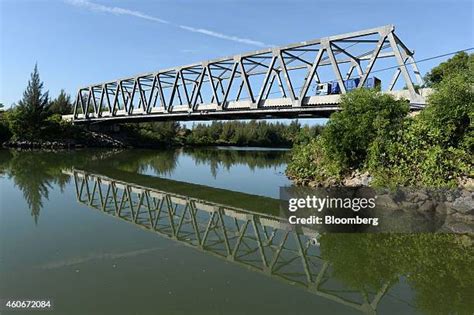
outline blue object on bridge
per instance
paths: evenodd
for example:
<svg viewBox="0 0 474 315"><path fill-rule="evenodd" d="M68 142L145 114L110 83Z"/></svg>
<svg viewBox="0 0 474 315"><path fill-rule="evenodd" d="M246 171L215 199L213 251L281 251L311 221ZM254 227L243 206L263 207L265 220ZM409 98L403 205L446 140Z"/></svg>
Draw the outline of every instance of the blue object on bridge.
<svg viewBox="0 0 474 315"><path fill-rule="evenodd" d="M344 80L344 85L346 89L346 91L350 91L356 89L360 81L360 79L358 78L353 78L355 79ZM329 94L340 94L341 92L340 86L338 81L332 81L331 84L331 93Z"/></svg>
<svg viewBox="0 0 474 315"><path fill-rule="evenodd" d="M364 85L365 88L375 88L379 87L381 83L380 79L379 79L375 77L368 77Z"/></svg>
<svg viewBox="0 0 474 315"><path fill-rule="evenodd" d="M345 80L344 83L346 90L346 91L350 91L356 89L360 81L360 79L359 78L355 78L353 79Z"/></svg>
<svg viewBox="0 0 474 315"><path fill-rule="evenodd" d="M365 80L366 81L363 86L365 88L378 88L381 84L381 80L375 77L370 77ZM360 78L356 78L352 79L344 80L344 84L346 89L346 91L351 91L355 89L356 89L360 82ZM332 81L330 84L331 88L330 89L330 94L340 94L341 92L340 86L338 81Z"/></svg>

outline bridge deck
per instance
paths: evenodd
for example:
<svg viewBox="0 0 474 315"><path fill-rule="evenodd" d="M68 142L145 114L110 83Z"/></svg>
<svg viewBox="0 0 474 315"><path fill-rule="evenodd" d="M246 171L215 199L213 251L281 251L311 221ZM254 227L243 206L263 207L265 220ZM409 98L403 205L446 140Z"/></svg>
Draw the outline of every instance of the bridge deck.
<svg viewBox="0 0 474 315"><path fill-rule="evenodd" d="M132 111L131 115L124 111L118 111L113 115L109 112L102 112L100 116L91 112L85 120L83 114L79 114L75 120L73 115L62 115L63 119L77 123L102 122L134 122L157 121L195 121L218 120L253 119L305 118L328 118L334 111L341 110L339 106L341 95L328 95L324 96L314 96L306 98L303 106L299 107L292 107L290 98L281 98L262 101L258 109L253 109L250 101L245 101L235 102L229 105L229 109L224 111L219 108L218 104L212 104L205 106L201 106L199 110L193 111L189 111L188 107L183 105L174 107L168 112L163 109L154 109L147 113L139 109ZM398 99L404 99L409 100L409 94L407 90L388 92ZM431 88L419 89L424 100L431 92ZM420 110L425 104L411 104L411 110Z"/></svg>

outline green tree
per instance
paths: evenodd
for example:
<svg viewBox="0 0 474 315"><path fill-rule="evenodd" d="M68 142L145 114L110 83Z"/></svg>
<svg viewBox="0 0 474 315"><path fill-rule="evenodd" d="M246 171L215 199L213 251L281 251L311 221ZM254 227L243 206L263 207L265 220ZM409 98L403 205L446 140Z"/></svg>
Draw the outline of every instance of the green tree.
<svg viewBox="0 0 474 315"><path fill-rule="evenodd" d="M73 110L73 106L71 101L71 97L63 90L61 90L61 91L57 98L52 101L49 107L49 111L53 114L58 114L63 115L72 114Z"/></svg>
<svg viewBox="0 0 474 315"><path fill-rule="evenodd" d="M15 137L16 138L31 140L39 138L42 130L45 127L44 122L48 115L48 109L49 101L48 92L43 93L43 82L41 82L37 65L35 67L22 98L8 116L10 129Z"/></svg>
<svg viewBox="0 0 474 315"><path fill-rule="evenodd" d="M432 87L441 82L445 78L458 73L463 72L467 72L474 68L474 54L469 55L464 52L459 52L454 56L436 67L426 74L425 78L425 85L428 87Z"/></svg>
<svg viewBox="0 0 474 315"><path fill-rule="evenodd" d="M222 127L222 132L219 139L221 141L219 142L227 143L231 144L231 140L233 137L235 132L234 123L235 122L227 122L229 123L224 123Z"/></svg>
<svg viewBox="0 0 474 315"><path fill-rule="evenodd" d="M253 120L249 121L240 121L214 122L210 124L198 124L194 125L187 135L185 140L187 144L194 145L214 145L219 144L249 146L268 146L289 147L293 144L304 142L308 142L313 138L320 133L321 126L316 126L310 127L305 125L304 130L298 121L293 121L289 124L278 123L272 123L265 121L258 121Z"/></svg>
<svg viewBox="0 0 474 315"><path fill-rule="evenodd" d="M3 104L0 103L0 144L10 139L11 137L11 133L9 128L7 118L6 120L8 113L2 109L3 105Z"/></svg>
<svg viewBox="0 0 474 315"><path fill-rule="evenodd" d="M458 73L453 73L442 80L437 86L434 93L428 99L429 105L420 115L420 119L430 128L430 136L432 136L435 143L441 144L445 147L451 146L456 148L470 128L471 133L473 126L472 116L474 113L474 91L472 87L474 83L474 66L469 73L461 69Z"/></svg>

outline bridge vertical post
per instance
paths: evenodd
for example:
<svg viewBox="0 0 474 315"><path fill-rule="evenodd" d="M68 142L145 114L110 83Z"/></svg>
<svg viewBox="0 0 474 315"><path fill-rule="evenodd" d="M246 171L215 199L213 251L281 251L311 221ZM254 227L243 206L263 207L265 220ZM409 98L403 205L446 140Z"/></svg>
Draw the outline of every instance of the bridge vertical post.
<svg viewBox="0 0 474 315"><path fill-rule="evenodd" d="M402 56L407 58L411 65L418 84L421 85L423 84L423 79L420 73L416 63L413 57L415 51L411 51L400 39L394 32L393 34L394 38L397 43L398 44L399 44L402 49Z"/></svg>
<svg viewBox="0 0 474 315"><path fill-rule="evenodd" d="M73 111L73 117L75 120L78 116L78 107L80 100L81 102L81 108L82 106L82 99L81 90L79 89L77 93L76 99Z"/></svg>
<svg viewBox="0 0 474 315"><path fill-rule="evenodd" d="M244 85L245 85L251 101L253 107L255 107L255 100L250 83L248 79L248 75L246 71L242 60L244 59L240 56L238 56L238 62L240 69L241 73L241 77Z"/></svg>
<svg viewBox="0 0 474 315"><path fill-rule="evenodd" d="M217 88L214 82L214 78L213 78L209 63L206 63L206 69L210 84L211 89L216 103L217 103L217 107L218 109L220 105L219 98L217 92Z"/></svg>
<svg viewBox="0 0 474 315"><path fill-rule="evenodd" d="M234 80L238 65L234 59L234 63L232 67L231 74L228 80L228 85L223 98L222 103L222 109L223 107L223 110L226 105L231 88L232 85Z"/></svg>

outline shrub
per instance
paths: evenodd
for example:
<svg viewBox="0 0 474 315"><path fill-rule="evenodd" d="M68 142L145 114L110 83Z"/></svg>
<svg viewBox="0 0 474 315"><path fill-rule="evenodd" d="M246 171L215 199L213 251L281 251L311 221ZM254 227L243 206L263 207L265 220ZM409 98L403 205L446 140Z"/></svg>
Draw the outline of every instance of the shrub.
<svg viewBox="0 0 474 315"><path fill-rule="evenodd" d="M389 95L383 94L374 90L362 89L358 89L342 96L341 104L342 110L333 114L322 134L330 158L340 165L341 169L352 169L361 168L364 164L370 144L381 130L392 129L399 125L408 112L408 105L403 101L398 101Z"/></svg>
<svg viewBox="0 0 474 315"><path fill-rule="evenodd" d="M474 69L470 74L465 72L461 72L448 77L438 84L435 91L428 99L429 106L420 113L420 118L429 128L429 135L433 142L443 145L445 147L452 146L457 147L470 128L472 136L473 123L472 120L474 113L473 97Z"/></svg>
<svg viewBox="0 0 474 315"><path fill-rule="evenodd" d="M133 124L126 124L122 125L123 130L125 130L128 136L134 139L136 145L144 146L157 145L164 145L166 146L174 144L178 141L177 137L180 130L180 126L178 122L170 121L166 122L156 122Z"/></svg>
<svg viewBox="0 0 474 315"><path fill-rule="evenodd" d="M330 159L328 155L326 146L323 137L319 136L308 143L297 145L291 150L291 158L286 172L288 176L300 179L316 180L321 182L336 181L339 179L341 171L339 164Z"/></svg>

